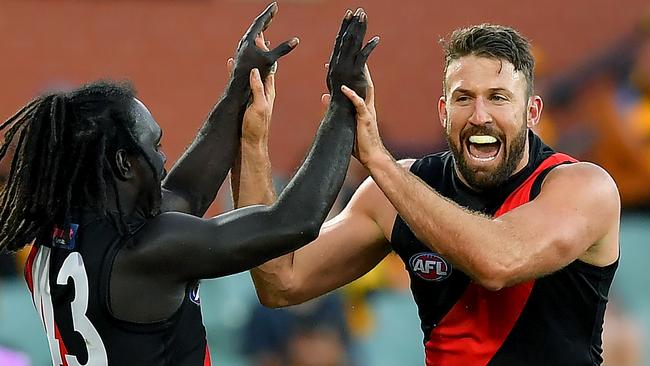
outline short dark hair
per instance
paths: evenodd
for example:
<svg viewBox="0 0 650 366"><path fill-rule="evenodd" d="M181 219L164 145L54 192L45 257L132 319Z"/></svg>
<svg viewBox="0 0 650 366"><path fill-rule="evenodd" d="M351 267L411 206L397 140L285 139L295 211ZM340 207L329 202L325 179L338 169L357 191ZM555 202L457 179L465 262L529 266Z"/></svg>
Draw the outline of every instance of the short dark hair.
<svg viewBox="0 0 650 366"><path fill-rule="evenodd" d="M109 186L117 191L113 177L114 159L109 158L120 148L134 153L140 149L132 132L134 121L128 110L136 93L129 84L104 81L99 81L68 92L53 93L38 97L30 102L0 126L0 132L4 133L5 139L0 148L0 159L12 158L11 167L6 180L4 189L0 192L0 249L17 250L41 235L51 233L55 225L62 225L63 231L70 221L71 209L88 206L98 209L103 215L107 213L107 190ZM8 148L17 137L13 156L7 156Z"/></svg>
<svg viewBox="0 0 650 366"><path fill-rule="evenodd" d="M534 89L534 70L535 62L530 49L530 42L517 31L512 28L504 26L484 23L483 24L457 29L452 33L448 41L442 40L445 53L445 64L443 80L443 92L446 92L446 76L448 67L452 61L471 55L509 61L513 65L515 70L523 72L527 82L527 90L528 96L532 96Z"/></svg>

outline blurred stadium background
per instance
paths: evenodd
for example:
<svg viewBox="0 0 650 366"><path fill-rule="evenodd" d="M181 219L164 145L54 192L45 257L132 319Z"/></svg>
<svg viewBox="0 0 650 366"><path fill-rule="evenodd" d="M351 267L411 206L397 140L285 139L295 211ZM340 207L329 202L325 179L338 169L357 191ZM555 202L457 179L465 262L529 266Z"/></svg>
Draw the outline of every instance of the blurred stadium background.
<svg viewBox="0 0 650 366"><path fill-rule="evenodd" d="M368 36L381 35L381 43L369 61L376 87L381 132L389 149L398 157L415 157L445 148L435 103L440 95L443 59L438 40L459 26L487 22L512 25L533 41L538 63L536 90L545 100L544 120L538 132L552 145L581 159L597 162L609 170L620 186L624 207L621 232L622 257L605 326L606 366L650 366L650 275L646 265L650 258L650 85L650 6L646 0L572 0L467 2L362 0L279 0L280 10L266 36L274 45L296 35L302 40L298 48L281 61L277 77L277 96L271 135L271 155L278 187L293 173L311 142L322 113L320 94L326 90L324 63L328 58L339 21L346 8L364 7L369 16ZM254 16L266 6L268 0L98 0L72 1L0 0L0 118L7 119L29 99L47 90L74 86L97 78L130 79L165 132L163 143L171 164L188 144L223 89L227 76L225 63ZM345 289L307 304L273 312L258 306L248 273L202 282L202 308L215 365L364 366L421 365L423 358L419 322L400 260L390 257L373 272ZM20 273L21 256L0 256L0 366L51 365L43 331ZM344 203L366 172L353 164L339 203ZM231 208L226 185L209 213L215 214Z"/></svg>

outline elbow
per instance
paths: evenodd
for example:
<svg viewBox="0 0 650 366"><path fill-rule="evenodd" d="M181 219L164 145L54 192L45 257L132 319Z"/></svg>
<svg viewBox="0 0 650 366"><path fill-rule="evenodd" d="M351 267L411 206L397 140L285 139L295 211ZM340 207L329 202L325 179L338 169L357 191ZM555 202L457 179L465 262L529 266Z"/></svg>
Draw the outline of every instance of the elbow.
<svg viewBox="0 0 650 366"><path fill-rule="evenodd" d="M264 307L275 309L284 307L292 305L286 300L288 299L278 296L273 296L266 294L261 294L258 290L257 295L260 302Z"/></svg>
<svg viewBox="0 0 650 366"><path fill-rule="evenodd" d="M511 285L511 273L513 273L511 266L501 263L491 263L493 264L483 265L471 272L474 281L481 286L489 291L498 291Z"/></svg>
<svg viewBox="0 0 650 366"><path fill-rule="evenodd" d="M290 283L284 283L280 286L266 287L256 285L256 292L258 299L263 306L275 309L299 304L303 302L299 299L297 287Z"/></svg>

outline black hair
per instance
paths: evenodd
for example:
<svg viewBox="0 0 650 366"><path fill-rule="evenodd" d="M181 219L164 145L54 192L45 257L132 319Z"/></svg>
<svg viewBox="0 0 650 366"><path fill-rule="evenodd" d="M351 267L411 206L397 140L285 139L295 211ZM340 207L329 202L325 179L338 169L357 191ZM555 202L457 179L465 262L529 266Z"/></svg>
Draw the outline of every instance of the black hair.
<svg viewBox="0 0 650 366"><path fill-rule="evenodd" d="M0 133L4 133L4 141L0 147L0 159L12 159L10 171L0 195L0 250L18 250L41 235L51 233L55 225L69 225L72 209L84 206L93 208L103 214L107 214L107 194L109 187L116 191L113 169L115 152L120 148L130 152L138 151L139 147L131 131L135 122L129 113L129 106L135 96L133 88L127 83L98 81L68 92L52 93L38 97L30 102L0 126ZM12 156L6 152L12 144L16 148Z"/></svg>

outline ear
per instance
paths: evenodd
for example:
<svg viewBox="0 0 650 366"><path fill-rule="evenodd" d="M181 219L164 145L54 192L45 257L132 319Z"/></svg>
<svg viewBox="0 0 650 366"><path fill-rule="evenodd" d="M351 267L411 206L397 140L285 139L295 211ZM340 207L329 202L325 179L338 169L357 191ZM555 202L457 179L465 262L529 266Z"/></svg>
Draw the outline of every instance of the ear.
<svg viewBox="0 0 650 366"><path fill-rule="evenodd" d="M127 180L133 178L134 175L132 165L129 159L127 152L123 149L118 149L115 155L115 172L118 179L123 180Z"/></svg>
<svg viewBox="0 0 650 366"><path fill-rule="evenodd" d="M441 96L438 101L438 108L439 120L444 130L448 127L446 125L447 123L446 99L445 96Z"/></svg>
<svg viewBox="0 0 650 366"><path fill-rule="evenodd" d="M540 96L535 95L529 98L527 109L527 128L531 128L537 125L540 121L541 115L543 108L543 102Z"/></svg>

